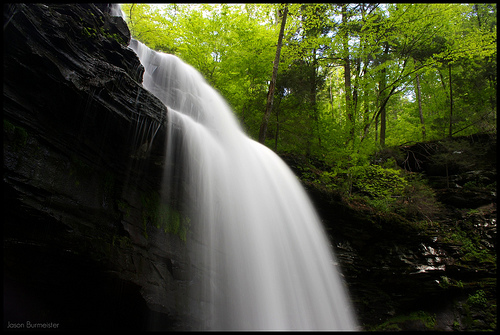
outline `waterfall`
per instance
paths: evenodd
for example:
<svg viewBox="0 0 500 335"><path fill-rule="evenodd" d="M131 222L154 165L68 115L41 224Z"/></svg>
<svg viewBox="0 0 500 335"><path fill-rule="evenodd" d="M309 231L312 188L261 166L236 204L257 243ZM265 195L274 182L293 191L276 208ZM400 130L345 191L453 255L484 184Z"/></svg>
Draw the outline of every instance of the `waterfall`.
<svg viewBox="0 0 500 335"><path fill-rule="evenodd" d="M297 178L280 158L268 148L251 139L245 134L225 101L205 80L199 72L175 56L153 51L140 42L132 39L130 47L136 52L145 68L143 85L168 107L168 124L164 167L163 194L165 201L182 200L183 211L189 216L190 231L187 243L191 253L194 272L191 286L190 311L200 322L201 330L357 330L356 320L330 244L311 202Z"/></svg>

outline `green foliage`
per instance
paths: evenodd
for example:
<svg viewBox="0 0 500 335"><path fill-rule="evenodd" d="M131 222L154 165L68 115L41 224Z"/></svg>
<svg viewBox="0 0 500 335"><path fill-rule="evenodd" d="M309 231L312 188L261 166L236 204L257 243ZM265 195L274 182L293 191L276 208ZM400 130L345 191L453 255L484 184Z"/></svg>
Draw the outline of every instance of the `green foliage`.
<svg viewBox="0 0 500 335"><path fill-rule="evenodd" d="M486 296L486 294L484 290L479 290L475 293L468 296L467 303L476 307L478 307L483 308L488 306L488 302Z"/></svg>
<svg viewBox="0 0 500 335"><path fill-rule="evenodd" d="M460 288L464 288L464 284L462 281L453 279L446 276L441 276L441 280L439 281L438 282L440 287L444 289L447 289L453 287Z"/></svg>
<svg viewBox="0 0 500 335"><path fill-rule="evenodd" d="M350 169L354 179L353 186L361 192L372 198L379 198L387 199L401 196L406 187L407 182L401 175L402 170L397 170L390 168L384 168L379 165L370 165L366 166L357 166Z"/></svg>
<svg viewBox="0 0 500 335"><path fill-rule="evenodd" d="M141 41L153 49L174 54L200 71L208 82L222 94L234 111L251 134L256 135L264 109L267 90L267 82L271 77L278 27L271 21L274 5L265 4L259 5L215 5L171 4L165 6L126 4L121 6L127 16L127 21L133 37Z"/></svg>
<svg viewBox="0 0 500 335"><path fill-rule="evenodd" d="M290 4L276 87L273 111L269 123L266 145L281 153L300 154L343 165L340 169L367 164L367 157L384 145L391 146L424 139L423 130L425 126L425 140L441 139L450 135L496 131L496 4L337 4ZM264 110L279 29L278 4L168 4L164 5L122 4L132 36L154 49L175 54L200 71L205 77L226 99L250 136L257 139ZM346 59L349 59L350 77L346 78ZM418 97L416 80L417 74L419 78L420 101Z"/></svg>
<svg viewBox="0 0 500 335"><path fill-rule="evenodd" d="M306 183L327 192L334 192L347 200L360 201L374 210L383 213L391 212L417 222L422 225L426 222L432 222L442 209L442 205L436 200L435 193L421 174L408 172L398 168L393 158L386 159L378 164L364 164L365 158L360 155L357 161L354 154L352 162L358 165L342 164L331 166L327 163L323 169L316 166L312 163L300 167L300 179Z"/></svg>
<svg viewBox="0 0 500 335"><path fill-rule="evenodd" d="M486 248L482 245L480 236L475 234L468 233L461 229L457 227L453 232L448 238L450 242L461 245L462 254L461 258L460 258L462 262L487 263L494 265L496 264L496 258L495 254L491 252Z"/></svg>
<svg viewBox="0 0 500 335"><path fill-rule="evenodd" d="M440 206L436 200L433 192L418 175L412 174L399 169L371 164L373 165L351 167L349 170L352 181L352 195L361 196L365 198L368 205L381 212L393 212L409 219L425 219L431 221L434 214L439 211Z"/></svg>
<svg viewBox="0 0 500 335"><path fill-rule="evenodd" d="M465 303L462 304L465 316L462 320L466 328L474 331L479 330L485 330L485 326L488 327L492 331L496 330L497 316L496 311L497 307L496 304L495 293L481 289L469 295Z"/></svg>

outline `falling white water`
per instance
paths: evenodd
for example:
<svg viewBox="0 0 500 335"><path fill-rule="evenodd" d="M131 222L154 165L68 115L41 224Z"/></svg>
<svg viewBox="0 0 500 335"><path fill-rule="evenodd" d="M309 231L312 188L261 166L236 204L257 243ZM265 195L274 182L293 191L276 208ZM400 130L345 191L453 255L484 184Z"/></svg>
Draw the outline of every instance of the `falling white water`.
<svg viewBox="0 0 500 335"><path fill-rule="evenodd" d="M218 93L208 85L200 73L174 56L153 51L140 42L132 40L131 47L138 55L145 68L143 85L165 103L168 109L167 146L164 183L165 195L175 193L177 197L182 196L188 204L191 221L189 247L194 249L193 263L197 273L192 281L200 280L201 284L191 288L193 296L191 310L202 323L199 328L213 330L355 330L357 326L350 303L330 246L313 206L296 177L281 159L269 149L246 136L228 106Z"/></svg>

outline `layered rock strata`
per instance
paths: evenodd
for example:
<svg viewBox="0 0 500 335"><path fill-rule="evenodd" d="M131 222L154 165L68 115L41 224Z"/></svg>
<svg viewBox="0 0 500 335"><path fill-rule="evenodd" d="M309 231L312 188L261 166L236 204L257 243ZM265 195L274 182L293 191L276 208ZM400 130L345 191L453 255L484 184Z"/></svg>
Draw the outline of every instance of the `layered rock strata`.
<svg viewBox="0 0 500 335"><path fill-rule="evenodd" d="M5 4L4 9L4 137L4 321L26 325L26 321L59 323L58 329L174 329L181 310L186 303L187 269L188 265L184 237L159 219L156 212L160 191L165 132L166 106L141 86L143 69L135 53L127 47L131 34L122 18L110 16L110 6L106 4Z"/></svg>

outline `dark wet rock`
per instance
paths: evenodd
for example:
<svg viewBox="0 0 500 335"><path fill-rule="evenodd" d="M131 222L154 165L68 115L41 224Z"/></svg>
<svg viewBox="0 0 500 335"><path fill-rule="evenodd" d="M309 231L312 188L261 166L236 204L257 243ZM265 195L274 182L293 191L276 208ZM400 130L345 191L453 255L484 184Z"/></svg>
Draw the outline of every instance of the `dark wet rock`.
<svg viewBox="0 0 500 335"><path fill-rule="evenodd" d="M162 167L160 163L164 144L165 128L166 106L141 86L143 68L134 52L127 47L131 35L122 18L109 16L109 4L4 4L4 65L3 136L4 158L3 184L4 196L4 320L12 322L59 322L59 329L136 329L174 329L186 299L188 260L183 239L177 234L169 233L155 221L148 201L158 198ZM156 136L142 129L158 129Z"/></svg>
<svg viewBox="0 0 500 335"><path fill-rule="evenodd" d="M394 148L381 153L375 159L395 158L401 166L421 174L428 180L435 194L435 205L422 206L430 212L415 214L416 219L401 216L393 212L380 212L363 202L345 198L341 193L307 177L301 179L317 209L331 240L362 326L367 330L492 330L496 327L496 137L492 135L477 135L451 140L416 144L410 147ZM294 156L284 155L284 159L300 177L305 170L314 175L314 169L328 171L329 167L321 163ZM477 305L471 304L470 298L483 290L485 297Z"/></svg>

